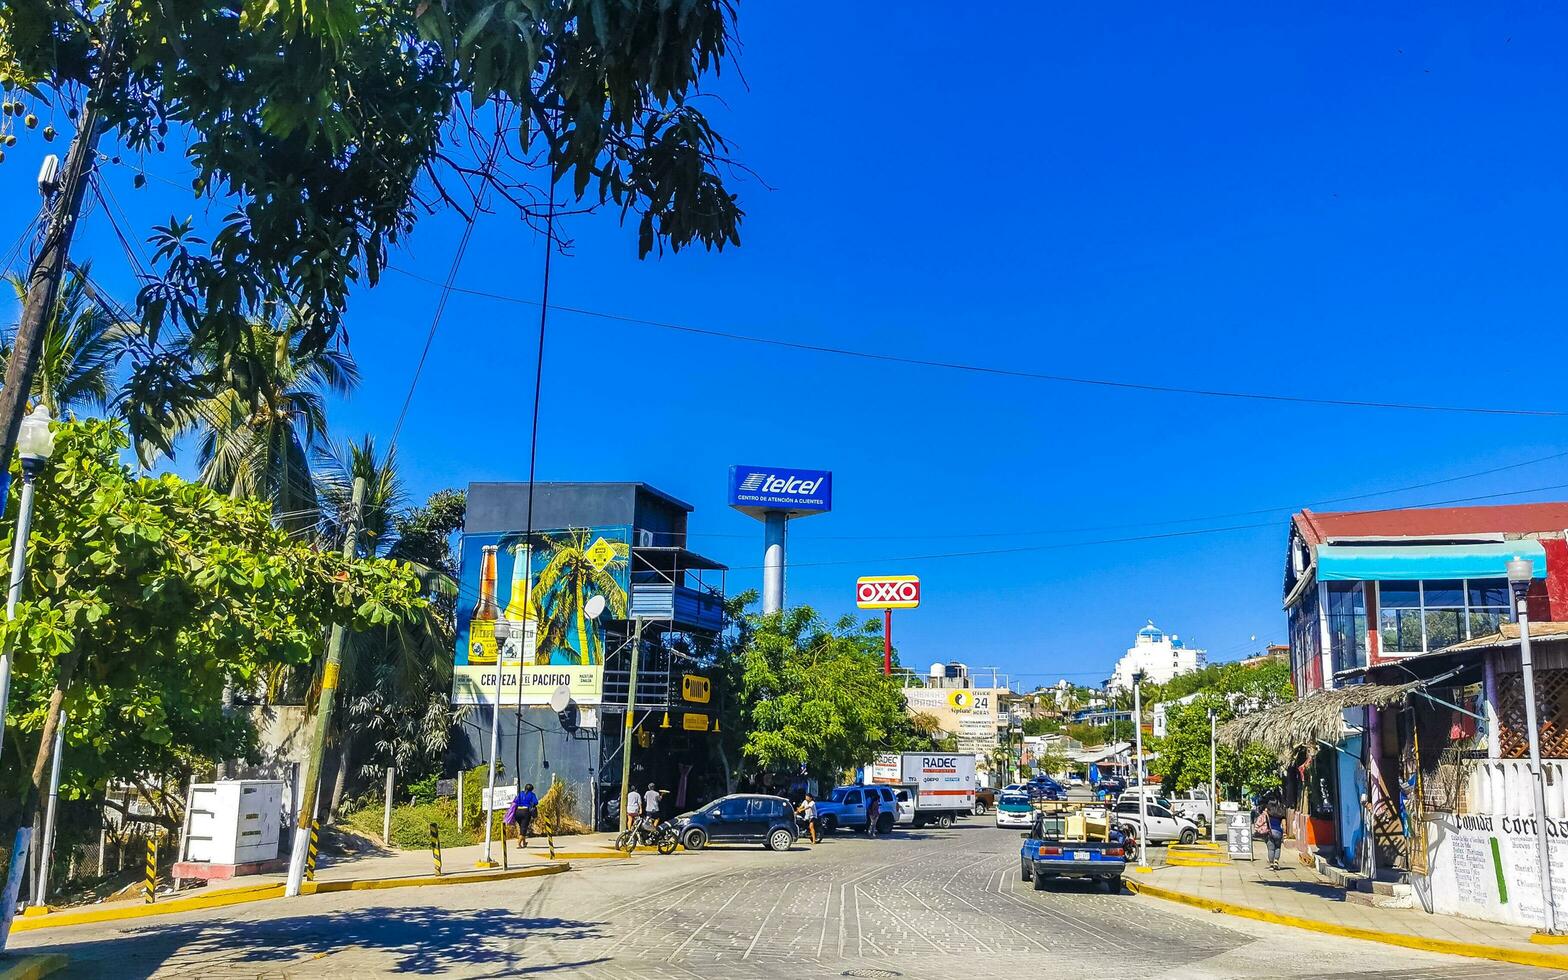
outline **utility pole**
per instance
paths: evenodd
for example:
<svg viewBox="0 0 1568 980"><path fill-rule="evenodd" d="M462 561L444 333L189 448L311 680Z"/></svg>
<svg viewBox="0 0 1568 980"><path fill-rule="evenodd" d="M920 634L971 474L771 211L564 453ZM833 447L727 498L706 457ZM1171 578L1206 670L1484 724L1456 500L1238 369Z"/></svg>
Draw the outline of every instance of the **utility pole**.
<svg viewBox="0 0 1568 980"><path fill-rule="evenodd" d="M1141 683L1145 673L1139 671L1133 675L1133 724L1135 737L1140 829L1139 827L1139 867L1147 867L1147 802L1141 729Z"/></svg>
<svg viewBox="0 0 1568 980"><path fill-rule="evenodd" d="M1525 705L1528 748L1534 794L1537 855L1543 902L1543 934L1558 935L1557 910L1551 881L1548 815L1545 793L1545 775L1541 761L1528 609L1528 595L1533 576L1533 562L1516 556L1507 563L1506 569L1520 633L1520 653L1523 690Z"/></svg>
<svg viewBox="0 0 1568 980"><path fill-rule="evenodd" d="M326 743L334 710L346 629L340 624L333 624L330 636L310 753L298 803L298 812L285 895L294 898L300 894ZM353 484L351 504L342 552L346 560L355 557L366 483L362 477L356 477Z"/></svg>
<svg viewBox="0 0 1568 980"><path fill-rule="evenodd" d="M627 705L623 723L622 767L621 780L621 797L619 803L619 819L623 827L629 828L626 803L630 789L630 758L632 735L634 725L636 689L642 630L642 620L639 618L634 621L634 635L631 652Z"/></svg>
<svg viewBox="0 0 1568 980"><path fill-rule="evenodd" d="M100 73L94 90L85 100L55 195L54 204L44 228L40 250L28 274L26 295L0 389L0 459L9 459L14 447L31 384L37 371L45 329L55 310L59 289L78 222L87 181L91 173L103 124L100 106L109 78L113 75L118 14L112 1L99 23L107 30L100 59Z"/></svg>
<svg viewBox="0 0 1568 980"><path fill-rule="evenodd" d="M1214 708L1209 708L1208 714L1210 725L1210 751L1211 773L1209 789L1209 825L1211 840L1217 840L1217 823L1219 812L1217 797L1216 740L1216 729L1217 713Z"/></svg>

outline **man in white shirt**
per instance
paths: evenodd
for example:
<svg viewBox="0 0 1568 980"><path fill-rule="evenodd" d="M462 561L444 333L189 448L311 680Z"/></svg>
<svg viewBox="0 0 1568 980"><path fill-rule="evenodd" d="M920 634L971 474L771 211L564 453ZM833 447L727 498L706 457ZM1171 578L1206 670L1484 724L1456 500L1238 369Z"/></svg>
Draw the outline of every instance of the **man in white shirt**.
<svg viewBox="0 0 1568 980"><path fill-rule="evenodd" d="M646 814L651 826L658 827L660 806L660 795L656 788L656 784L650 783L643 799L643 810Z"/></svg>

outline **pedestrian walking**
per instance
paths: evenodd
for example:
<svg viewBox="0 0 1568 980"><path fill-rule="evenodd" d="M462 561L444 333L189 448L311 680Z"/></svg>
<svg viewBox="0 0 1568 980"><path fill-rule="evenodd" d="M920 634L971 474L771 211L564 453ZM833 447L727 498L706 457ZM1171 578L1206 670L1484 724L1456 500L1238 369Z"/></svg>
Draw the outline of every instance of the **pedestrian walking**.
<svg viewBox="0 0 1568 980"><path fill-rule="evenodd" d="M873 838L877 836L877 825L881 809L881 798L879 793L868 790L867 794L869 798L866 807L867 822L866 835Z"/></svg>
<svg viewBox="0 0 1568 980"><path fill-rule="evenodd" d="M521 846L526 847L532 823L537 813L539 800L534 790L534 785L530 783L524 786L522 791L515 797L513 802L515 823L517 827Z"/></svg>
<svg viewBox="0 0 1568 980"><path fill-rule="evenodd" d="M642 813L642 798L637 790L633 789L627 793L625 802L626 830L632 830L636 828Z"/></svg>
<svg viewBox="0 0 1568 980"><path fill-rule="evenodd" d="M655 783L650 783L643 799L643 811L646 815L651 829L659 825L659 817L661 797Z"/></svg>
<svg viewBox="0 0 1568 980"><path fill-rule="evenodd" d="M1254 832L1261 832L1267 844L1268 857L1271 870L1279 870L1279 862L1283 836L1283 822L1287 811L1277 790L1269 790L1260 798Z"/></svg>
<svg viewBox="0 0 1568 980"><path fill-rule="evenodd" d="M796 810L802 821L812 843L818 844L817 817L817 811L816 802L810 793L806 793L800 805Z"/></svg>

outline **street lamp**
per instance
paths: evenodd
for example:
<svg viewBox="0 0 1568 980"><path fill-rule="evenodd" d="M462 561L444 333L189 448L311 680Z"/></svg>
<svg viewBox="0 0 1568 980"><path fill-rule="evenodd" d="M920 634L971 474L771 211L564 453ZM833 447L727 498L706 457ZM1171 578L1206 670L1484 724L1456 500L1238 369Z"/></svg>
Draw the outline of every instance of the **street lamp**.
<svg viewBox="0 0 1568 980"><path fill-rule="evenodd" d="M1541 765L1533 669L1529 632L1528 593L1533 576L1533 562L1516 556L1506 564L1507 575L1520 632L1520 650L1530 765L1532 770L1535 800L1538 856L1543 897L1544 931L1550 935L1558 932L1550 871L1544 772Z"/></svg>
<svg viewBox="0 0 1568 980"><path fill-rule="evenodd" d="M1147 799L1141 729L1141 684L1146 675L1141 670L1133 674L1133 687L1134 705L1132 722L1134 730L1138 787L1137 791L1139 806L1139 868L1147 867L1146 847L1147 837Z"/></svg>
<svg viewBox="0 0 1568 980"><path fill-rule="evenodd" d="M1209 825L1211 841L1217 840L1217 821L1219 813L1217 798L1216 739L1216 730L1217 712L1212 706L1208 711L1208 717L1210 725L1210 749L1211 775L1209 789Z"/></svg>
<svg viewBox="0 0 1568 980"><path fill-rule="evenodd" d="M497 645L495 698L493 706L488 773L488 802L480 808L485 824L484 848L483 857L475 864L477 868L485 869L499 867L492 857L493 813L495 806L496 777L499 746L499 725L503 687L504 669L508 654L514 652L513 643L521 641L523 632L520 626L515 629L511 621L504 619L495 620L494 633ZM519 670L523 669L520 654L518 660ZM519 725L517 737L521 738L521 729ZM521 677L519 677L519 688L521 693Z"/></svg>
<svg viewBox="0 0 1568 980"><path fill-rule="evenodd" d="M6 611L7 620L13 619L19 598L26 565L26 551L33 509L35 481L54 449L54 438L50 428L51 418L46 406L41 403L21 421L16 444L21 455L23 481L12 554L10 580ZM3 748L4 724L8 703L11 669L9 646L0 651L0 748Z"/></svg>

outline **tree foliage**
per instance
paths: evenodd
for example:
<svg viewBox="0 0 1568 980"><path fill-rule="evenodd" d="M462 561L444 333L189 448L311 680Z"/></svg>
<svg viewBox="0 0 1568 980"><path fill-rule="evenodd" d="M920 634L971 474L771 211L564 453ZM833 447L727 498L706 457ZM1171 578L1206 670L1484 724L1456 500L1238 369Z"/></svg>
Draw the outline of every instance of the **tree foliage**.
<svg viewBox="0 0 1568 980"><path fill-rule="evenodd" d="M768 616L748 616L747 643L738 652L742 738L741 750L748 761L762 770L803 767L815 777L831 781L844 771L869 762L877 752L898 746L895 741L914 732L898 681L883 674L881 624L847 616L833 623L824 622L811 607L801 607Z"/></svg>
<svg viewBox="0 0 1568 980"><path fill-rule="evenodd" d="M1217 713L1217 725L1235 716L1264 708L1293 697L1288 665L1281 661L1269 661L1258 665L1220 664L1175 679L1162 690L1168 697L1174 683L1202 675L1203 686L1193 689L1190 681L1180 686L1180 698L1196 692L1198 696L1184 705L1166 701L1166 735L1151 746L1159 753L1149 769L1176 791L1207 785L1210 777L1210 724L1208 714L1211 709ZM1232 799L1279 785L1278 761L1270 752L1253 746L1239 753L1221 746L1216 753L1215 775L1224 793Z"/></svg>
<svg viewBox="0 0 1568 980"><path fill-rule="evenodd" d="M272 525L265 505L232 498L172 475L136 479L119 461L129 441L114 423L95 420L56 425L56 450L38 481L26 583L14 619L0 624L0 639L15 657L6 757L5 775L8 801L17 801L48 718L53 695L68 714L64 776L68 796L100 790L108 779L187 772L194 761L247 756L255 739L243 715L222 710L224 686L245 687L270 663L308 663L320 652L325 629L337 621L356 631L387 627L421 611L417 577L406 563L349 559L299 542ZM16 495L11 496L1 548L10 553L16 518Z"/></svg>
<svg viewBox="0 0 1568 980"><path fill-rule="evenodd" d="M717 72L730 49L735 12L730 0L342 0L129 2L0 0L0 74L19 96L67 103L91 93L118 141L139 158L175 147L194 171L193 192L231 205L211 235L174 216L154 233L156 275L138 297L150 336L171 324L232 349L261 304L286 295L307 318L306 346L320 348L336 330L355 282L378 280L393 246L409 233L420 211L447 205L475 211L486 189L527 215L537 215L544 193L507 167L566 181L575 200L637 215L639 251L737 242L741 210L721 176L728 148L694 102L702 79Z"/></svg>
<svg viewBox="0 0 1568 980"><path fill-rule="evenodd" d="M71 272L61 285L53 314L45 323L38 366L29 394L32 399L43 402L52 417L59 418L66 412L85 409L100 410L107 408L115 392L114 368L127 349L127 343L137 325L119 322L93 302L88 293L89 262L80 268ZM28 285L23 278L13 274L5 277L12 290L19 309L24 305ZM0 340L0 372L12 353L15 329L9 329Z"/></svg>

